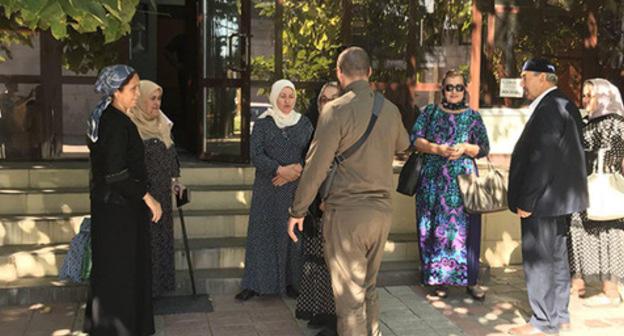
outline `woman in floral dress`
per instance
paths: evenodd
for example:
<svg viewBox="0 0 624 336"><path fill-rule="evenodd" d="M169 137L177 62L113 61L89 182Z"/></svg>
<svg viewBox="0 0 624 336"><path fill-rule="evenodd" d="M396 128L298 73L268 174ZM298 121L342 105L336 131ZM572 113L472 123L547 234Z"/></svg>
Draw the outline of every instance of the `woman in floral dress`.
<svg viewBox="0 0 624 336"><path fill-rule="evenodd" d="M479 113L466 106L466 83L462 74L455 71L448 71L442 82L443 99L441 105L428 105L417 119L412 129L411 137L418 151L425 153L420 182L416 194L417 223L421 261L422 283L433 287L436 295L440 297L446 297L446 286L464 286L472 297L482 301L486 294L476 285L479 269L480 235L480 216L468 214L465 210L457 179L458 175L475 172L475 158L486 156L489 151L489 143L485 126Z"/></svg>

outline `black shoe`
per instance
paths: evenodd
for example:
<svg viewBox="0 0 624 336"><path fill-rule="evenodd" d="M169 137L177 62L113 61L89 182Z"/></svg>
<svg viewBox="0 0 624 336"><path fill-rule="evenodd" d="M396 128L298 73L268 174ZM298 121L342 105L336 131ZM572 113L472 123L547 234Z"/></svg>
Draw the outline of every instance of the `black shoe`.
<svg viewBox="0 0 624 336"><path fill-rule="evenodd" d="M299 296L299 292L292 286L287 286L286 289L286 295L290 298L296 299Z"/></svg>
<svg viewBox="0 0 624 336"><path fill-rule="evenodd" d="M322 328L327 324L326 319L322 318L322 317L318 315L316 316L315 316L307 323L307 327L311 329L318 329Z"/></svg>
<svg viewBox="0 0 624 336"><path fill-rule="evenodd" d="M432 295L437 296L437 297L442 299L447 297L448 293L448 290L446 286L445 286L437 285L439 286L435 286L432 291Z"/></svg>
<svg viewBox="0 0 624 336"><path fill-rule="evenodd" d="M484 301L485 299L486 294L484 290L478 286L474 285L476 286L467 286L466 289L467 293L474 299L478 301Z"/></svg>
<svg viewBox="0 0 624 336"><path fill-rule="evenodd" d="M243 290L235 296L235 299L241 301L246 301L250 299L255 296L258 296L258 293L252 290L248 289L245 289Z"/></svg>
<svg viewBox="0 0 624 336"><path fill-rule="evenodd" d="M314 336L338 336L338 334L336 330L328 328L325 328L318 333Z"/></svg>

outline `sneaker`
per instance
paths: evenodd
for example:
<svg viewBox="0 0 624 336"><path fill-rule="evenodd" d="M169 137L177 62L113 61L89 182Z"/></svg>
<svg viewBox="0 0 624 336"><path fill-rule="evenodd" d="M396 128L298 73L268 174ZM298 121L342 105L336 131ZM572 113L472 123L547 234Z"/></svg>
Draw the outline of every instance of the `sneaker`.
<svg viewBox="0 0 624 336"><path fill-rule="evenodd" d="M619 295L614 297L608 296L603 293L591 297L583 301L583 305L587 307L595 308L604 307L618 307L622 303L622 299Z"/></svg>
<svg viewBox="0 0 624 336"><path fill-rule="evenodd" d="M512 328L507 331L507 333L511 335L522 336L557 336L559 335L558 331L557 333L547 333L540 330L536 328L529 323L516 327Z"/></svg>

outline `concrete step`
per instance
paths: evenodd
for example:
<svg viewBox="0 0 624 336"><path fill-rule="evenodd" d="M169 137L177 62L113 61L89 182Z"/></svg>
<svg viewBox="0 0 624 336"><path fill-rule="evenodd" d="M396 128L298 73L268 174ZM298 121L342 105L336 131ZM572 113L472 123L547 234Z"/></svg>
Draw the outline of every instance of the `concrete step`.
<svg viewBox="0 0 624 336"><path fill-rule="evenodd" d="M65 188L87 188L89 184L89 169L88 162L69 162L53 164L42 163L15 165L8 168L0 165L0 188L7 189ZM187 165L183 164L181 172L181 180L188 185L206 186L217 185L252 185L256 169L250 166L235 167L231 166L217 166Z"/></svg>
<svg viewBox="0 0 624 336"><path fill-rule="evenodd" d="M21 245L61 243L66 243L70 241L79 230L79 227L83 219L88 214L58 214L54 215L35 215L13 216L0 216L0 246L13 245Z"/></svg>
<svg viewBox="0 0 624 336"><path fill-rule="evenodd" d="M0 247L0 269L7 269L6 273L0 274L0 281L11 281L21 278L36 277L57 276L70 244L50 244L48 245L13 245ZM232 237L230 238L216 238L194 239L189 240L192 262L195 270L208 269L235 268L244 268L245 245L246 237ZM418 259L417 238L415 234L392 234L385 247L384 261L414 261ZM175 243L175 264L177 270L187 270L186 258L182 242L178 239Z"/></svg>
<svg viewBox="0 0 624 336"><path fill-rule="evenodd" d="M43 302L50 304L60 302L85 302L87 294L87 284L62 281L55 277L48 276L39 278L24 278L9 282L0 282L0 307L14 305L28 305ZM194 273L197 292L213 294L234 294L240 291L240 284L244 269L238 268L222 268L220 269L206 269L198 270ZM417 285L419 271L417 262L411 261L387 261L382 263L378 278L378 286ZM187 271L176 271L176 290L168 295L188 295L192 293L189 275Z"/></svg>
<svg viewBox="0 0 624 336"><path fill-rule="evenodd" d="M0 246L61 243L68 243L79 230L79 227L87 213L70 214L29 215L21 216L0 216ZM184 215L188 237L193 238L207 238L240 237L246 236L248 220L248 209L236 209L232 210L184 210ZM179 212L174 209L174 235L176 239L182 239Z"/></svg>
<svg viewBox="0 0 624 336"><path fill-rule="evenodd" d="M17 216L22 215L60 213L66 214L85 213L90 212L90 202L88 189L82 188L62 188L60 189L0 189L0 216L9 215ZM251 201L251 185L215 185L213 186L196 186L192 187L191 203L184 207L189 210L223 210L248 209Z"/></svg>
<svg viewBox="0 0 624 336"><path fill-rule="evenodd" d="M69 243L77 232L84 217L89 215L85 213L30 215L0 215L0 246L42 244ZM184 217L189 238L213 238L246 237L249 217L249 209L242 209L219 210L184 210ZM398 210L394 215L391 233L413 233L413 224L408 223ZM182 238L179 213L174 209L174 236L177 240Z"/></svg>
<svg viewBox="0 0 624 336"><path fill-rule="evenodd" d="M26 305L30 305L38 303L44 303L48 304L66 302L85 302L87 297L87 287L86 283L79 284L60 280L56 277L44 277L40 278L25 278L19 279L9 282L0 281L0 307L9 306Z"/></svg>

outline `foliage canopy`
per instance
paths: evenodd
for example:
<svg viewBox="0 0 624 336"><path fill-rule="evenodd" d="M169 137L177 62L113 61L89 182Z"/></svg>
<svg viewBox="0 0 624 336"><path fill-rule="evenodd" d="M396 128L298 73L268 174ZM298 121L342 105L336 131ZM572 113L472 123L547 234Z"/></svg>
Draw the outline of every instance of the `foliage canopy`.
<svg viewBox="0 0 624 336"><path fill-rule="evenodd" d="M130 32L131 28L130 24L140 0L0 0L2 18L0 20L0 61L6 60L6 57L11 57L9 46L17 43L31 45L31 40L34 31L44 31L49 30L55 39L62 41L64 53L64 65L74 71L81 73L100 67L115 59L117 52L112 48L104 46L118 40Z"/></svg>

